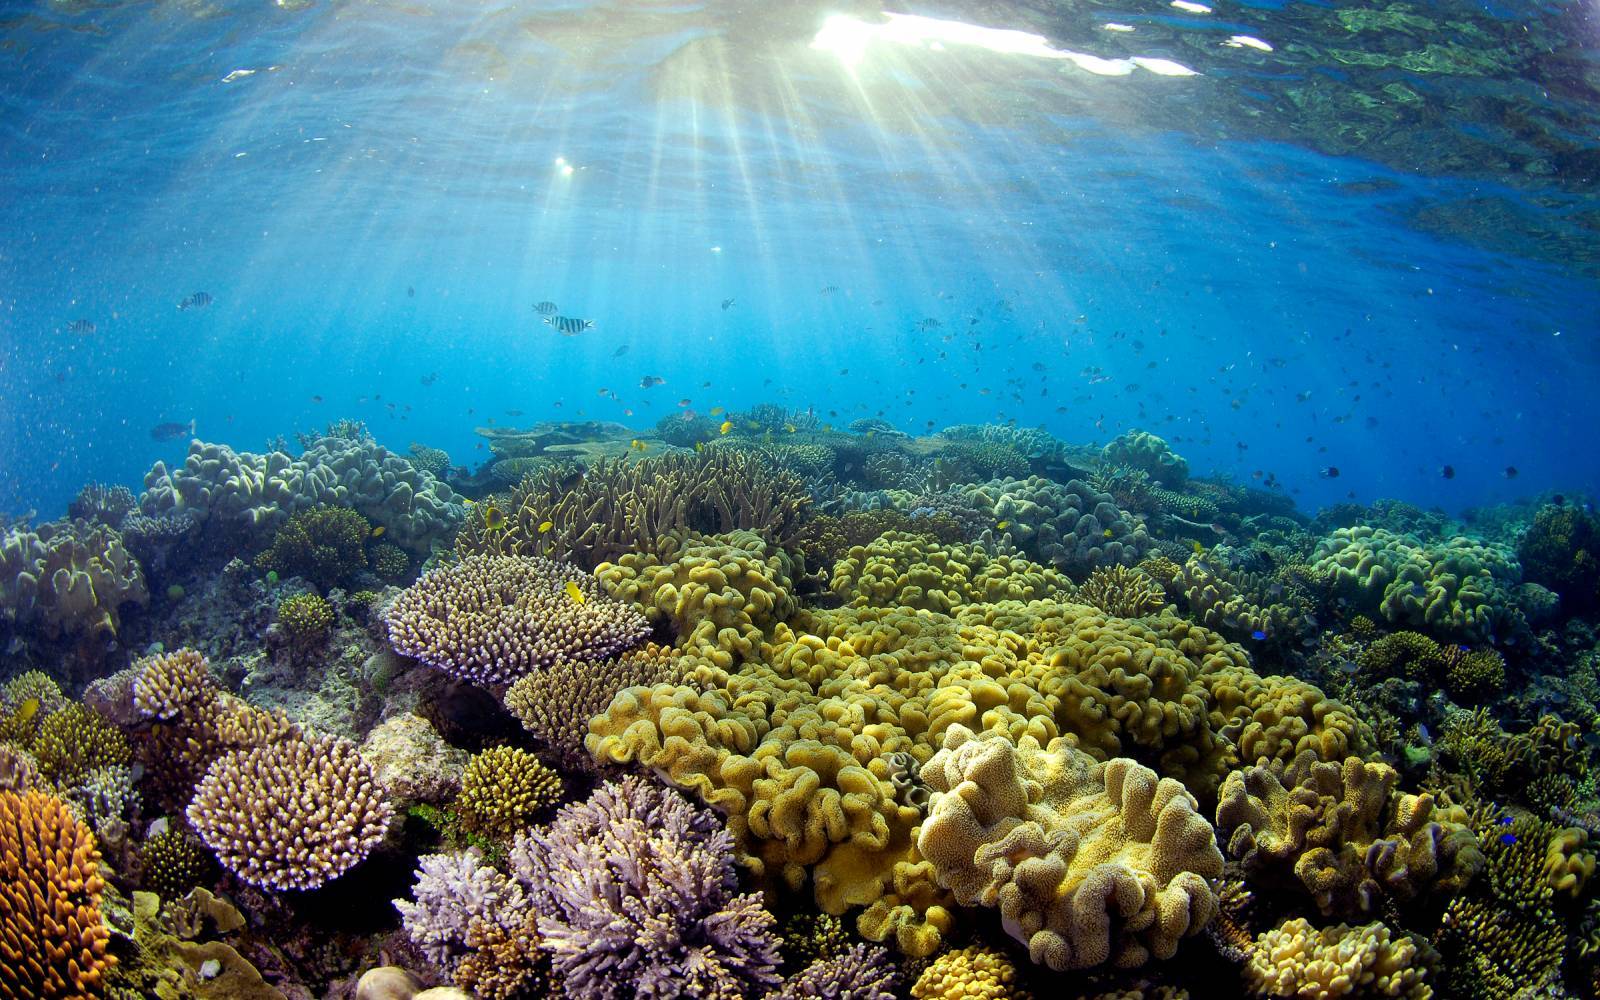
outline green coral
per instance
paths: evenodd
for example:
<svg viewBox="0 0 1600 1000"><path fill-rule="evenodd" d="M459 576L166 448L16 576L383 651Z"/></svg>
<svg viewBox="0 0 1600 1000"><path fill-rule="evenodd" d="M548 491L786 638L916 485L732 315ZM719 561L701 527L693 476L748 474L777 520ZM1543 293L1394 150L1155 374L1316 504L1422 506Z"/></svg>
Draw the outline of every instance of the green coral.
<svg viewBox="0 0 1600 1000"><path fill-rule="evenodd" d="M1546 586L1560 595L1564 608L1573 614L1584 614L1600 608L1600 518L1574 505L1550 505L1540 508L1518 546L1518 555L1528 581Z"/></svg>
<svg viewBox="0 0 1600 1000"><path fill-rule="evenodd" d="M404 550L392 543L381 542L372 548L370 555L371 566L374 573L384 580L397 581L406 577L410 569L410 558Z"/></svg>
<svg viewBox="0 0 1600 1000"><path fill-rule="evenodd" d="M322 597L313 593L301 593L289 597L280 602L277 609L277 620L296 643L310 642L322 637L333 624L334 614L331 605Z"/></svg>
<svg viewBox="0 0 1600 1000"><path fill-rule="evenodd" d="M131 756L131 749L124 734L103 716L82 704L74 702L48 716L41 724L30 749L43 775L60 785L69 785L78 781L98 767L127 764Z"/></svg>
<svg viewBox="0 0 1600 1000"><path fill-rule="evenodd" d="M470 834L497 841L508 841L517 833L532 826L538 816L560 801L562 786L560 777L531 753L512 747L495 747L473 756L466 765L454 810L463 830Z"/></svg>
<svg viewBox="0 0 1600 1000"><path fill-rule="evenodd" d="M211 859L200 841L192 835L175 828L169 828L146 838L139 851L140 884L165 899L178 899L205 882L212 869Z"/></svg>
<svg viewBox="0 0 1600 1000"><path fill-rule="evenodd" d="M371 524L359 513L348 508L323 505L295 514L277 533L270 547L257 556L256 565L264 571L304 577L322 591L345 583L367 566L366 544L372 532Z"/></svg>

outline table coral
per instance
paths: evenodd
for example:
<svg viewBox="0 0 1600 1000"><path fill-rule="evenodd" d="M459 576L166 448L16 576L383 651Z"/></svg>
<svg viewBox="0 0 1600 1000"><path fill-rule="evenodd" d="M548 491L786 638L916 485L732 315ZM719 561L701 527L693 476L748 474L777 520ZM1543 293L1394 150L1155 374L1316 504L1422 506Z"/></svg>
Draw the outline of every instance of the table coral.
<svg viewBox="0 0 1600 1000"><path fill-rule="evenodd" d="M1072 591L1071 581L1062 573L1015 556L992 555L980 546L961 544L941 545L928 535L889 532L866 544L851 548L834 564L830 589L852 607L904 607L947 612L960 605L1011 600L1031 600L1063 595Z"/></svg>
<svg viewBox="0 0 1600 1000"><path fill-rule="evenodd" d="M978 735L956 725L946 732L941 750L922 767L922 778L934 792L929 815L918 836L918 848L934 865L939 880L964 905L997 906L1008 934L1027 945L1033 961L1059 971L1109 964L1122 969L1173 956L1182 937L1198 933L1216 913L1217 899L1210 883L1221 876L1223 863L1210 827L1184 786L1122 757L1101 764L1060 738L1043 747L1026 735L1014 744L996 731Z"/></svg>
<svg viewBox="0 0 1600 1000"><path fill-rule="evenodd" d="M793 579L798 569L793 558L752 531L742 531L710 537L692 533L663 539L657 553L631 553L597 567L594 574L611 597L637 605L649 620L670 622L679 647L727 667L753 655L768 629L794 612Z"/></svg>
<svg viewBox="0 0 1600 1000"><path fill-rule="evenodd" d="M186 814L195 831L225 866L250 884L277 890L317 888L361 861L385 834L393 810L380 794L373 773L350 742L333 738L307 736L284 739L272 744L230 752L214 761L197 787Z"/></svg>
<svg viewBox="0 0 1600 1000"><path fill-rule="evenodd" d="M1427 893L1455 893L1468 883L1484 864L1475 838L1459 816L1436 806L1432 794L1411 795L1394 790L1399 775L1386 764L1349 757L1342 762L1320 761L1311 753L1302 753L1287 767L1276 761L1232 772L1222 788L1216 823L1231 856L1239 860L1253 884L1265 887L1301 886L1324 914L1347 915L1374 912L1386 899L1403 904Z"/></svg>
<svg viewBox="0 0 1600 1000"><path fill-rule="evenodd" d="M103 921L100 907L104 882L100 873L100 854L88 827L74 818L62 802L44 793L0 791L0 998L7 1000L92 1000L102 994L105 974L115 960L108 952L109 933Z"/></svg>
<svg viewBox="0 0 1600 1000"><path fill-rule="evenodd" d="M1411 937L1396 935L1381 922L1355 927L1344 924L1318 929L1303 918L1294 918L1258 936L1244 972L1253 996L1289 1000L1333 1000L1340 997L1367 998L1399 997L1408 1000L1430 1000L1434 992L1428 983L1423 951Z"/></svg>
<svg viewBox="0 0 1600 1000"><path fill-rule="evenodd" d="M388 638L396 650L463 680L483 684L509 684L528 673L560 662L607 659L642 640L649 629L643 613L604 594L594 577L573 566L538 557L514 556L471 556L427 574L398 596L387 611Z"/></svg>

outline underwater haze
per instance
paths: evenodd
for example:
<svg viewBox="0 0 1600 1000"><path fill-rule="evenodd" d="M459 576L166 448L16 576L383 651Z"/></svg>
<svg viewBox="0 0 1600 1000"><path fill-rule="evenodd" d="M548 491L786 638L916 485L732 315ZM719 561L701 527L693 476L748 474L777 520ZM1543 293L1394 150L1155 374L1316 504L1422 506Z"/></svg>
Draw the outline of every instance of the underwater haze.
<svg viewBox="0 0 1600 1000"><path fill-rule="evenodd" d="M1600 0L0 0L0 1000L1600 1000Z"/></svg>

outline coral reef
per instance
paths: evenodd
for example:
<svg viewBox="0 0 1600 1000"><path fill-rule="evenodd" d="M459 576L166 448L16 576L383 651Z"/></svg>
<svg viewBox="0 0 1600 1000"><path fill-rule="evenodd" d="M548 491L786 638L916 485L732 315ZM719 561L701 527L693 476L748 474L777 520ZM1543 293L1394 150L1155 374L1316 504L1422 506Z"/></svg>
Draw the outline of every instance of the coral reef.
<svg viewBox="0 0 1600 1000"><path fill-rule="evenodd" d="M348 582L368 566L366 546L373 529L366 519L354 510L325 505L295 513L274 535L271 545L255 558L258 569L277 573L281 578L298 574L323 591Z"/></svg>
<svg viewBox="0 0 1600 1000"><path fill-rule="evenodd" d="M1293 918L1256 938L1244 975L1253 995L1264 998L1368 998L1399 997L1409 1000L1430 1000L1433 992L1427 981L1425 953L1410 937L1396 936L1380 922L1358 927L1341 924L1317 929L1303 918Z"/></svg>
<svg viewBox="0 0 1600 1000"><path fill-rule="evenodd" d="M473 756L465 767L455 809L463 828L470 834L497 840L508 840L517 833L530 827L541 814L560 801L562 786L560 778L532 754L514 747L494 747Z"/></svg>
<svg viewBox="0 0 1600 1000"><path fill-rule="evenodd" d="M678 680L678 667L667 650L652 645L608 660L560 662L525 676L508 687L504 699L505 707L536 737L559 767L574 774L594 771L594 761L584 745L590 719L605 712L618 691L631 687L652 687L658 684L672 684Z"/></svg>
<svg viewBox="0 0 1600 1000"><path fill-rule="evenodd" d="M1560 595L1563 609L1572 614L1588 614L1600 607L1600 519L1592 511L1576 505L1562 504L1546 504L1539 509L1517 546L1517 554L1529 582L1541 584Z"/></svg>
<svg viewBox="0 0 1600 1000"><path fill-rule="evenodd" d="M1182 937L1199 933L1217 912L1217 899L1210 883L1221 876L1223 864L1210 827L1183 786L1122 757L1100 764L1059 738L1045 747L1026 735L1014 744L996 731L977 736L963 726L949 728L940 751L923 766L922 778L935 793L917 842L941 882L961 904L998 907L1007 932L1028 946L1033 961L1059 971L1109 964L1122 969L1173 956Z"/></svg>
<svg viewBox="0 0 1600 1000"><path fill-rule="evenodd" d="M1190 474L1187 461L1175 453L1164 439L1145 431L1131 430L1121 435L1106 445L1101 453L1101 460L1111 464L1124 466L1141 471L1157 482L1174 489L1183 486Z"/></svg>
<svg viewBox="0 0 1600 1000"><path fill-rule="evenodd" d="M37 628L47 638L116 636L120 623L120 610L125 605L142 606L148 602L146 583L138 562L127 551L118 532L104 523L69 520L43 523L33 530L15 528L0 536L0 620Z"/></svg>
<svg viewBox="0 0 1600 1000"><path fill-rule="evenodd" d="M461 679L484 684L507 684L533 671L563 662L605 660L640 642L649 629L642 613L605 595L593 577L574 567L536 556L470 556L457 563L429 572L391 603L386 618L390 642L397 651Z"/></svg>

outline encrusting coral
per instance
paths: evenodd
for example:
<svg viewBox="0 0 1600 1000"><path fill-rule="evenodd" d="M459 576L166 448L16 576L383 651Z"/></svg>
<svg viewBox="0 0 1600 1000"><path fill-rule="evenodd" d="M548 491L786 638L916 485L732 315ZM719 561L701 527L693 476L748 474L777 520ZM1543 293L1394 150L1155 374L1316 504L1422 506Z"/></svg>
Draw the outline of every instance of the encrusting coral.
<svg viewBox="0 0 1600 1000"><path fill-rule="evenodd" d="M388 638L395 649L460 679L480 684L507 684L529 673L561 662L604 660L640 642L648 632L648 622L638 610L603 593L594 577L572 566L539 557L517 556L468 556L457 563L429 572L395 599L387 613Z"/></svg>
<svg viewBox="0 0 1600 1000"><path fill-rule="evenodd" d="M101 857L92 834L59 800L39 792L0 791L0 998L7 1000L93 1000L102 995L105 974L115 960L108 952L109 933L100 914L104 883L99 868Z"/></svg>
<svg viewBox="0 0 1600 1000"><path fill-rule="evenodd" d="M1324 762L1305 752L1287 766L1275 761L1232 772L1224 783L1217 811L1217 827L1231 854L1256 885L1284 888L1299 884L1325 915L1351 915L1375 912L1386 900L1404 904L1426 893L1457 893L1484 865L1476 839L1459 814L1437 807L1432 794L1411 795L1394 790L1399 775L1386 764L1350 757L1341 762Z"/></svg>
<svg viewBox="0 0 1600 1000"><path fill-rule="evenodd" d="M380 793L370 768L348 741L327 737L290 737L268 745L233 751L214 761L198 785L186 813L191 826L224 865L247 882L269 889L312 889L334 879L365 858L385 833L393 810Z"/></svg>
<svg viewBox="0 0 1600 1000"><path fill-rule="evenodd" d="M921 852L934 866L938 880L963 904L997 907L1007 932L1028 946L1033 961L1059 971L1109 964L1122 969L1173 956L1182 937L1199 933L1217 912L1217 898L1210 883L1221 876L1223 864L1210 827L1183 786L1122 757L1100 764L1059 738L1045 747L1026 735L1015 744L996 731L976 735L963 726L952 726L945 735L942 749L922 767L922 778L935 793L917 842Z"/></svg>

